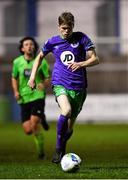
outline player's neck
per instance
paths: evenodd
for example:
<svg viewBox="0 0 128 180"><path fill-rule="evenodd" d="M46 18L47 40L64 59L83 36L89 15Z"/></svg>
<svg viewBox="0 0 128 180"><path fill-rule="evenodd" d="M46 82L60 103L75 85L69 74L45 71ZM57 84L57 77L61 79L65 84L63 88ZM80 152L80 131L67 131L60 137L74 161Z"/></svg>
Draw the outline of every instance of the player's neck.
<svg viewBox="0 0 128 180"><path fill-rule="evenodd" d="M65 40L67 40L71 38L72 36L72 34L71 34L66 38L61 34L60 33L60 37Z"/></svg>
<svg viewBox="0 0 128 180"><path fill-rule="evenodd" d="M29 60L28 61L33 59L34 57L34 55L26 54L24 54L24 56L25 60Z"/></svg>

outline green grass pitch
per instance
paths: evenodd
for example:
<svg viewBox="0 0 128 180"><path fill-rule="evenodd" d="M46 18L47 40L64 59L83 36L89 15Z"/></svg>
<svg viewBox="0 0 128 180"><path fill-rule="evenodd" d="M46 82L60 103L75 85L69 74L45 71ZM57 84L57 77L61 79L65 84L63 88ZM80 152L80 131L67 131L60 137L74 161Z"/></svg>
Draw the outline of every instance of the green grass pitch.
<svg viewBox="0 0 128 180"><path fill-rule="evenodd" d="M56 136L56 127L55 123L50 123L50 129L48 132L44 131L45 141L45 156L44 160L38 160L36 154L36 148L32 136L26 136L23 131L21 125L12 123L13 124L1 124L0 127L0 179L95 179L121 179L128 178L128 125L118 124L107 125L85 124L76 124L74 129L74 133L68 144L67 148L67 152L73 152L79 155L82 159L82 163L79 171L75 173L66 173L61 170L60 164L56 165L56 164L51 163L52 156L54 151Z"/></svg>

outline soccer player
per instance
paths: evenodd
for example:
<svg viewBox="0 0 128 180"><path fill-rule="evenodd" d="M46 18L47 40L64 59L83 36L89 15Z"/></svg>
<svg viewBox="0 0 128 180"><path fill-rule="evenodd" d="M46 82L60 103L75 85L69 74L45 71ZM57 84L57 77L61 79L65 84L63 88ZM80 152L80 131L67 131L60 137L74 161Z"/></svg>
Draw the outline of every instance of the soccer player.
<svg viewBox="0 0 128 180"><path fill-rule="evenodd" d="M53 91L60 109L61 113L58 119L57 128L57 135L56 150L53 156L52 163L59 163L62 157L65 153L67 140L70 138L73 132L73 126L76 119L81 110L87 94L87 81L86 68L99 64L99 59L96 53L94 44L87 35L81 32L73 32L74 24L74 17L72 13L68 12L63 12L58 18L58 23L60 35L54 36L46 41L36 59L34 64L30 78L28 84L32 89L35 85L35 78L37 70L41 61L49 52L53 53L55 57L55 61L54 68L52 74L52 79Z"/></svg>
<svg viewBox="0 0 128 180"><path fill-rule="evenodd" d="M45 90L48 86L50 82L49 67L48 63L47 62L44 58L38 70L37 75L35 79L35 86L32 90L27 84L31 73L32 68L38 48L38 45L36 41L31 37L25 37L20 41L19 48L21 55L16 58L13 62L12 77L12 84L14 95L16 99L18 104L20 104L21 110L22 124L24 131L27 135L32 134L34 135L34 137L37 148L39 158L43 158L44 156L44 138L42 132L42 125L46 131L50 128L46 120L44 111L45 105L45 100L46 92Z"/></svg>

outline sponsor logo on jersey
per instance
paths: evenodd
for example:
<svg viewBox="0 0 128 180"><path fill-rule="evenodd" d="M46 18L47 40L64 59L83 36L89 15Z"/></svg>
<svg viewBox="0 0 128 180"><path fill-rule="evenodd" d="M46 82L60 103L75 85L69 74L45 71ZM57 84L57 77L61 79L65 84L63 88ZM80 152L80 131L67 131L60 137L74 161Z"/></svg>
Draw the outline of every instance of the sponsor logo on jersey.
<svg viewBox="0 0 128 180"><path fill-rule="evenodd" d="M30 77L31 73L31 69L24 69L24 76L29 77Z"/></svg>
<svg viewBox="0 0 128 180"><path fill-rule="evenodd" d="M65 51L62 53L61 54L60 58L61 60L64 65L69 65L69 64L74 62L75 58L73 53L70 51Z"/></svg>

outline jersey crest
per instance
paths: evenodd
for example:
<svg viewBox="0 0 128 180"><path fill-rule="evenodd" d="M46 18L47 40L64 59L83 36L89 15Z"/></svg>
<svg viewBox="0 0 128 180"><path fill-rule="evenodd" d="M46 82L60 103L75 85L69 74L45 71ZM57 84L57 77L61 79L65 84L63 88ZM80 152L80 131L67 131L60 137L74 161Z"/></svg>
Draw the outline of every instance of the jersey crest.
<svg viewBox="0 0 128 180"><path fill-rule="evenodd" d="M79 42L75 43L73 43L72 42L71 47L76 48L79 46Z"/></svg>

